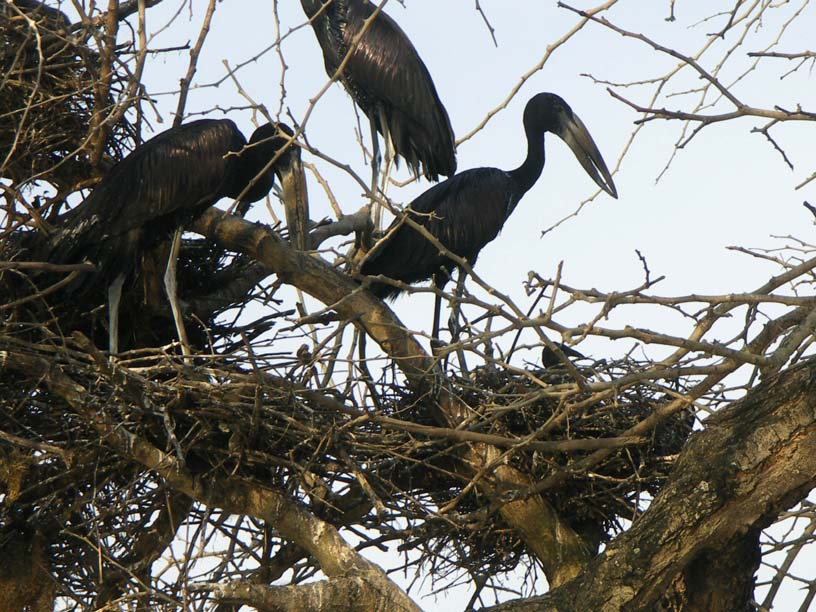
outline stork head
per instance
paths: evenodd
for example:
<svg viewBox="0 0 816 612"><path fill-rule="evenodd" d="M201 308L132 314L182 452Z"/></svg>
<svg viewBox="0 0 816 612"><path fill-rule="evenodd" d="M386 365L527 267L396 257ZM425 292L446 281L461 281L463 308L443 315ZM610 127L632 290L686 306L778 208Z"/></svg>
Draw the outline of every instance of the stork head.
<svg viewBox="0 0 816 612"><path fill-rule="evenodd" d="M597 147L583 122L560 96L552 93L539 93L529 100L524 112L524 127L529 132L551 132L563 140L570 148L584 169L599 187L614 198L617 198L617 191L610 173Z"/></svg>
<svg viewBox="0 0 816 612"><path fill-rule="evenodd" d="M286 124L272 122L264 124L254 131L248 143L240 155L242 174L246 178L245 185L254 180L256 176L263 172L242 199L243 202L254 202L260 200L268 193L272 186L276 175L279 177L291 169L292 165L300 162L300 149L294 142L290 142L295 132Z"/></svg>

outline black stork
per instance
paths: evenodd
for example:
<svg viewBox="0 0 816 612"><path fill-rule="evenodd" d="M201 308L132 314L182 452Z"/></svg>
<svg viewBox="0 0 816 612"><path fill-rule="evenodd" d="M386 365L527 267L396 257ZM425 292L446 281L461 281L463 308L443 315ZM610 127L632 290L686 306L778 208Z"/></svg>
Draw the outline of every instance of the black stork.
<svg viewBox="0 0 816 612"><path fill-rule="evenodd" d="M390 142L396 154L404 158L413 174L418 177L420 173L430 180L438 180L439 175L450 176L456 172L455 139L447 112L440 100L430 74L410 40L393 19L381 11L366 25L366 21L374 15L377 6L367 0L301 0L302 6L311 23L322 51L327 74L332 78L348 54L348 59L339 78L354 101L370 120L375 157L374 166L378 163L376 131L382 134L386 142ZM359 35L357 45L352 44Z"/></svg>
<svg viewBox="0 0 816 612"><path fill-rule="evenodd" d="M176 293L175 270L182 229L222 197L240 198L239 205L261 200L272 187L275 175L282 176L298 168L300 160L299 146L289 143L294 132L284 124L268 123L255 130L248 143L233 121L226 119L203 119L174 127L145 142L112 168L82 203L61 217L57 229L48 240L46 258L55 263L91 262L97 267L93 273L84 275L67 288L70 293L83 293L102 281L108 287L109 325L109 349L111 354L118 354L118 313L123 283L127 277L137 271L146 252L172 237L173 245L164 280L183 351L189 353ZM292 218L306 219L308 212L292 211ZM289 227L290 236L306 230Z"/></svg>
<svg viewBox="0 0 816 612"><path fill-rule="evenodd" d="M527 142L527 156L518 168L508 171L487 167L466 170L428 189L409 204L402 215L394 220L361 267L361 273L368 276L380 275L409 284L432 279L439 289L446 283L457 264L408 223L407 218L426 229L447 250L474 265L482 248L496 237L524 194L535 184L543 169L545 161L544 132L552 132L563 140L573 152L581 165L598 186L614 198L618 196L612 178L602 157L584 124L563 99L553 93L540 93L531 98L525 107L523 121ZM385 282L373 281L368 289L381 298L396 298L404 289ZM434 318L433 338L437 339L440 301L437 296Z"/></svg>

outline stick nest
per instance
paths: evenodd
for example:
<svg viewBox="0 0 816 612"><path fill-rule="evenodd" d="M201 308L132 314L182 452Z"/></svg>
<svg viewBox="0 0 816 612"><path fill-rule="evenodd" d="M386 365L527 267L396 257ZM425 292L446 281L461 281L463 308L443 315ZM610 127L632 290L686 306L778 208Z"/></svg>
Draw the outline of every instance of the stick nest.
<svg viewBox="0 0 816 612"><path fill-rule="evenodd" d="M124 65L116 64L112 73L109 94L99 100L100 57L85 41L92 35L91 30L75 28L61 11L32 0L24 0L0 5L0 55L3 77L0 84L0 176L19 183L42 177L61 186L71 186L94 175L89 154L94 142L88 131L95 113L106 117L113 109L115 96L122 93L129 78ZM110 128L104 148L108 161L116 161L133 148L137 131L125 116Z"/></svg>
<svg viewBox="0 0 816 612"><path fill-rule="evenodd" d="M49 564L58 584L70 584L78 600L90 601L99 587L95 571L100 558L89 543L105 542L103 560L114 575L134 551L143 549L146 528L166 506L169 492L155 475L110 449L92 424L92 415L100 414L177 459L184 468L201 477L236 478L289 493L322 519L364 535L364 547L396 540L400 550L419 552L421 559L435 567L438 580L463 571L498 575L529 561L523 546L497 513L499 504L526 493L520 489L498 498L485 498L456 473L464 443L382 425L377 416L433 424L434 398L385 379L377 382L380 409L371 414L358 406L352 394L317 388L304 355L277 356L274 363L255 362L251 372L224 361L191 371L163 352L138 351L138 370L112 366L78 335L65 344L21 342L9 334L0 336L0 344L15 357L15 375L0 380L0 431L31 443L31 448L0 446L0 490L6 495L0 510L0 538L22 533L35 542L45 534ZM526 374L485 366L458 380L460 396L473 408L470 430L520 440L534 433L537 440L573 440L615 437L653 413L667 398L652 384L630 386L615 396L589 401L589 393L564 397L571 380L561 368L532 369ZM664 421L642 444L617 450L591 472L577 473L545 496L559 514L590 543L598 545L621 527L620 521L635 519L643 495L655 495L690 432L693 415L683 412ZM507 451L506 460L529 474L533 483L580 460L589 451L550 453L530 450L520 443ZM623 361L595 363L581 369L588 380L620 377L643 366ZM232 531L232 542L248 556L259 554L256 524L245 524ZM67 392L48 378L53 367L81 390L83 409L65 400ZM177 521L197 526L217 518L191 504ZM305 578L317 570L305 559L299 572Z"/></svg>

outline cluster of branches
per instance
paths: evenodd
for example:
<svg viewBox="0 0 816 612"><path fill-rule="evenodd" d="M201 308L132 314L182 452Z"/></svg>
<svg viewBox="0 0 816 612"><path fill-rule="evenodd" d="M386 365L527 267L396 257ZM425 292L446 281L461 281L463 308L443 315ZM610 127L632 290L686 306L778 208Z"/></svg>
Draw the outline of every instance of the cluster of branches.
<svg viewBox="0 0 816 612"><path fill-rule="evenodd" d="M138 115L132 111L138 102L140 91L138 75L128 74L127 65L113 51L110 41L116 38L117 20L108 20L105 29L92 23L86 14L82 23L74 24L59 9L34 1L5 3L0 9L0 37L3 41L2 52L3 78L0 87L0 138L4 144L0 166L0 175L13 181L18 188L38 179L44 179L63 190L63 197L76 189L77 185L120 158L133 147L139 131ZM121 54L129 53L130 49L118 49Z"/></svg>
<svg viewBox="0 0 816 612"><path fill-rule="evenodd" d="M762 530L778 519L796 523L796 530L767 546L766 564L780 554L763 607L770 608L799 552L812 542L816 513L805 499L816 477L815 363L805 358L816 325L812 247L792 239L780 252L745 252L775 262L779 272L752 290L741 294L662 296L645 260L641 285L610 293L570 286L561 274L530 273L523 302L497 291L466 266L474 289L453 297L465 318L457 341L431 356L392 311L324 258L293 250L272 226L255 225L211 209L191 229L205 238L186 241L180 286L198 325L201 351L193 364L178 358L172 320L164 308L144 312L139 286L129 296L131 350L113 363L98 348L104 335L103 294L69 305L55 300L67 272L25 260L25 235L41 222L40 202L28 202L23 187L45 180L58 189L45 205L55 211L111 159L118 159L135 137L140 76L147 52L141 18L130 57L117 41L118 24L151 2L110 4L107 12L82 16L81 28L37 3L16 2L0 15L20 62L20 81L13 133L15 145L4 161L6 230L0 244L0 542L6 563L0 572L0 609L104 608L221 609L244 603L260 609L320 609L320 601L346 602L347 609L416 609L416 604L361 552L400 551L399 569L442 589L467 580L474 590L471 608L483 601L484 590L522 592L507 581L521 572L528 587L542 572L553 590L545 596L509 602L502 609L648 609L660 601L677 609L741 609L753 599ZM710 124L701 113L711 89L730 91L697 57L681 56L638 33L637 39L680 60L678 69L652 82L663 92L681 66L699 71L706 81L699 108L680 112L639 104L645 120L668 118ZM62 145L39 140L25 127L37 121L40 95L45 102L78 105L86 123L63 123ZM570 349L590 338L630 341L634 351L622 359L576 358ZM616 317L633 322L644 309L680 315L687 328L674 333L608 323ZM579 14L575 28L547 50L537 69L579 30L593 23L632 36L603 15L616 1ZM722 33L752 24L773 6L737 3ZM313 297L338 315L328 325L301 311L287 286ZM181 97L185 95L216 4L211 1ZM814 114L799 110L772 116L772 122L812 120ZM770 117L754 108L726 95L742 114ZM704 430L688 440L695 417L706 417ZM64 175L68 157L84 163ZM259 300L268 307L260 317L251 306ZM809 582L805 610L816 590Z"/></svg>

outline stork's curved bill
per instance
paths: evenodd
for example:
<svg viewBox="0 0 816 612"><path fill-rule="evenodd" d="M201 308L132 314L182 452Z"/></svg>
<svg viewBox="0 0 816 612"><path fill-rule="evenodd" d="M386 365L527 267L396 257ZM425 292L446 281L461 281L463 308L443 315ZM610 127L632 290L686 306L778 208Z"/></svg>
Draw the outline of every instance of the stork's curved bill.
<svg viewBox="0 0 816 612"><path fill-rule="evenodd" d="M596 145L583 122L574 113L564 123L561 130L557 134L571 149L581 165L598 186L611 196L617 199L617 191L610 173Z"/></svg>

